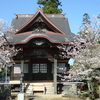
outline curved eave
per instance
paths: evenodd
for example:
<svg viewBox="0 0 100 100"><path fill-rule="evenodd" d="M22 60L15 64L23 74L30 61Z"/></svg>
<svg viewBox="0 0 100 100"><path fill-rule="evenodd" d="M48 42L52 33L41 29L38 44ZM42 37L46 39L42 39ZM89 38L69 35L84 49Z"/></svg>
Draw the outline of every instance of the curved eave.
<svg viewBox="0 0 100 100"><path fill-rule="evenodd" d="M22 34L20 33L25 27L30 26L30 24L34 23L35 20L39 15L40 14L42 18L46 21L57 30L62 34L66 35L65 34L62 30L61 30L48 19L41 11L40 9L29 21L20 28L19 29L18 31L14 33L14 35L19 33Z"/></svg>
<svg viewBox="0 0 100 100"><path fill-rule="evenodd" d="M17 42L10 42L11 45L19 45L17 44L21 45L19 44L25 44L29 42L31 40L37 38L42 38L43 40L43 38L47 40L52 43L59 44L69 44L70 42L61 41L54 39L50 38L52 37L47 36L43 35L45 36L41 35L42 36L36 35L38 36L34 35L36 36L29 36L27 37L22 40L21 39L16 41ZM62 36L62 38L63 38L63 37Z"/></svg>
<svg viewBox="0 0 100 100"><path fill-rule="evenodd" d="M55 41L51 40L51 39L44 36L34 36L36 37L32 37L28 39L28 40L24 42L20 42L10 43L12 45L24 44L28 43L31 39L40 38L44 38L48 40L49 42L57 44L69 44L69 42L65 42Z"/></svg>

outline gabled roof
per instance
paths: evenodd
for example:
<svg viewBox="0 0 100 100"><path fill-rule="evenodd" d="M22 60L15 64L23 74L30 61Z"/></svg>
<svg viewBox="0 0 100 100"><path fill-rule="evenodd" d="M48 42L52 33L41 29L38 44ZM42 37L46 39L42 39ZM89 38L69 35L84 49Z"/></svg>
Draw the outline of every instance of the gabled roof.
<svg viewBox="0 0 100 100"><path fill-rule="evenodd" d="M16 19L15 17L12 21L12 25L16 31L13 35L13 39L9 41L11 42L9 43L18 44L24 44L30 41L31 39L36 38L44 38L49 40L50 42L55 43L66 43L71 42L75 40L74 38L76 35L72 33L71 32L69 27L68 20L63 14L42 14L44 13L40 10L38 10L36 14L16 14ZM48 25L48 27L49 27L54 31L52 32L49 31L36 33L33 31L25 32L25 30L32 26L35 22L37 18L38 18L41 17L46 25Z"/></svg>
<svg viewBox="0 0 100 100"><path fill-rule="evenodd" d="M61 30L54 24L43 14L41 10L37 10L39 11L27 22L21 27L18 29L19 30L14 33L15 34L21 33L24 29L28 28L34 24L36 19L40 16L41 16L41 17L45 22L46 23L50 26L48 27L52 27L50 28L54 29L54 31L59 33L66 34Z"/></svg>

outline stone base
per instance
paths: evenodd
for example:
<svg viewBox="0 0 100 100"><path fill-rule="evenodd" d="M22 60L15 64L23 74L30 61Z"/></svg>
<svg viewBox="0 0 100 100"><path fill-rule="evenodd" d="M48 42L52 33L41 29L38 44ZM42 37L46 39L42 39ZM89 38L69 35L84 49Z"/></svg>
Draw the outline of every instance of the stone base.
<svg viewBox="0 0 100 100"><path fill-rule="evenodd" d="M7 97L11 96L11 85L3 84L5 85L0 85L0 97Z"/></svg>
<svg viewBox="0 0 100 100"><path fill-rule="evenodd" d="M64 84L63 87L63 91L64 89L63 94L69 96L73 96L78 95L77 88L77 84Z"/></svg>
<svg viewBox="0 0 100 100"><path fill-rule="evenodd" d="M18 100L24 100L24 93L19 93L18 96Z"/></svg>

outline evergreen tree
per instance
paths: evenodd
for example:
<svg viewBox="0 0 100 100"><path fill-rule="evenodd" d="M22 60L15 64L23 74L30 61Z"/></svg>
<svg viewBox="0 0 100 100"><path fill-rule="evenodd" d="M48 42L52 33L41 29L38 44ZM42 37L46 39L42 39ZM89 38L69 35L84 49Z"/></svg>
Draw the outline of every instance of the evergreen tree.
<svg viewBox="0 0 100 100"><path fill-rule="evenodd" d="M100 19L100 14L96 17L99 19Z"/></svg>
<svg viewBox="0 0 100 100"><path fill-rule="evenodd" d="M37 4L42 5L43 5L43 13L48 14L57 14L62 13L62 9L61 9L57 7L62 6L60 1L58 0L38 0Z"/></svg>
<svg viewBox="0 0 100 100"><path fill-rule="evenodd" d="M82 22L82 26L79 27L85 26L84 27L84 32L80 32L82 31L78 32L79 35L85 38L85 37L87 34L87 29L86 25L90 25L91 23L90 18L88 14L89 13L84 13Z"/></svg>
<svg viewBox="0 0 100 100"><path fill-rule="evenodd" d="M90 18L88 14L89 13L84 13L83 18L83 24L82 22L83 26L85 24L90 24Z"/></svg>

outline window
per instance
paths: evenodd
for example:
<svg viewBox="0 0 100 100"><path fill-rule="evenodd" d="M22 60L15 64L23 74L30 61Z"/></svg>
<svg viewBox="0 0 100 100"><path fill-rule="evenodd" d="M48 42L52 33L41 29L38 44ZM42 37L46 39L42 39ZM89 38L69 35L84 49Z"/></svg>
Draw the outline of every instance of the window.
<svg viewBox="0 0 100 100"><path fill-rule="evenodd" d="M45 64L33 64L33 73L47 73L47 64L43 63Z"/></svg>
<svg viewBox="0 0 100 100"><path fill-rule="evenodd" d="M65 63L58 63L58 67L65 69ZM63 73L65 71L58 69L57 70L58 73Z"/></svg>
<svg viewBox="0 0 100 100"><path fill-rule="evenodd" d="M23 71L23 73L28 73L28 64L24 64Z"/></svg>
<svg viewBox="0 0 100 100"><path fill-rule="evenodd" d="M65 63L57 63L57 66L60 68L65 68ZM64 71L57 68L57 73L63 73ZM54 73L54 63L52 63L52 73Z"/></svg>
<svg viewBox="0 0 100 100"><path fill-rule="evenodd" d="M15 64L14 67L14 73L20 74L21 72L21 64ZM28 64L24 64L23 71L23 73L28 73Z"/></svg>
<svg viewBox="0 0 100 100"><path fill-rule="evenodd" d="M15 74L20 74L21 72L21 64L15 64L14 67L14 74L17 73Z"/></svg>
<svg viewBox="0 0 100 100"><path fill-rule="evenodd" d="M39 73L39 64L33 64L33 73Z"/></svg>
<svg viewBox="0 0 100 100"><path fill-rule="evenodd" d="M40 64L40 73L47 73L47 64Z"/></svg>

